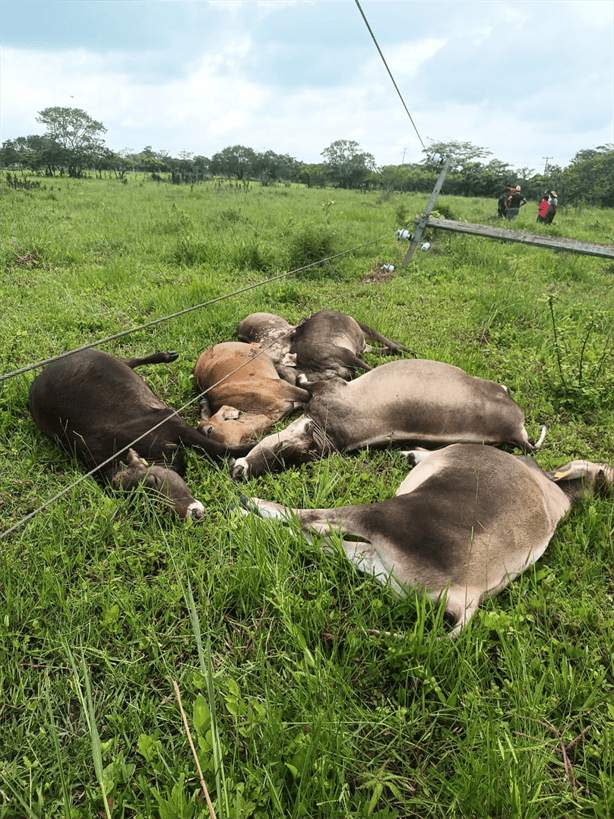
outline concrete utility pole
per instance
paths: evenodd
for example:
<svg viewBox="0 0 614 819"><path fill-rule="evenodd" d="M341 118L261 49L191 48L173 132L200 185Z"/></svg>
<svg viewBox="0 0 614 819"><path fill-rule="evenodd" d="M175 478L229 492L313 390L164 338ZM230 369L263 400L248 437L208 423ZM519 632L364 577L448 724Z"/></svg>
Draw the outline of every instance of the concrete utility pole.
<svg viewBox="0 0 614 819"><path fill-rule="evenodd" d="M544 174L545 176L548 168L548 160L554 158L552 157L543 157L541 158L545 160Z"/></svg>

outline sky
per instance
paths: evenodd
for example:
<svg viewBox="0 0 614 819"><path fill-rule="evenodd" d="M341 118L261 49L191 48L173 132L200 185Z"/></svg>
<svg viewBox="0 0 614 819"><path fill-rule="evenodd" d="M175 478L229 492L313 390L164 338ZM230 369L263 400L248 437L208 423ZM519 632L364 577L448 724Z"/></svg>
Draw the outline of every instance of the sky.
<svg viewBox="0 0 614 819"><path fill-rule="evenodd" d="M310 163L323 161L322 152L336 140L353 140L380 165L420 162L431 142L467 141L492 152L489 158L542 173L546 161L564 168L578 151L613 142L613 64L614 0L457 0L453 3L429 0L267 0L134 0L0 0L1 71L0 78L0 140L45 133L45 126L36 121L37 113L47 107L77 107L105 126L104 142L111 150L137 152L148 146L176 157L185 152L208 157L231 145L244 145L259 152L270 150ZM406 111L361 14L362 9L405 103Z"/></svg>

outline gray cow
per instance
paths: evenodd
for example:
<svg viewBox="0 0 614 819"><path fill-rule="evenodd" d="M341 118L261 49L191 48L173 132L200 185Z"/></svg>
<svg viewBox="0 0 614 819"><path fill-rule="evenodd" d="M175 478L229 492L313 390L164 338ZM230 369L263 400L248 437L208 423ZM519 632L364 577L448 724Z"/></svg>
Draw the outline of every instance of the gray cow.
<svg viewBox="0 0 614 819"><path fill-rule="evenodd" d="M343 313L335 311L319 311L293 326L280 317L269 313L255 313L246 317L237 327L237 335L241 341L262 343L267 353L275 362L280 376L291 383L299 383L305 380L312 382L337 377L350 379L356 369L367 371L371 369L360 357L366 352L393 353L408 352L405 346L387 338L365 324ZM385 345L380 348L374 348L367 343L367 338Z"/></svg>
<svg viewBox="0 0 614 819"><path fill-rule="evenodd" d="M306 461L330 451L351 451L368 447L380 447L393 443L437 447L457 442L470 442L492 444L511 444L526 452L535 451L541 444L545 430L537 443L531 443L524 426L524 414L503 386L468 374L459 368L445 363L420 359L405 359L384 364L348 383L339 378L302 385L311 392L311 398L303 414L282 431L265 437L246 456L231 463L233 478L259 476L268 469Z"/></svg>
<svg viewBox="0 0 614 819"><path fill-rule="evenodd" d="M372 504L313 510L292 509L261 499L243 499L248 510L287 521L297 519L305 534L316 533L326 539L336 533L361 538L340 541L346 555L362 572L371 573L401 595L420 592L435 600L445 597L446 613L454 620L453 637L463 629L484 598L495 595L542 556L557 526L574 502L599 490L612 491L614 470L608 465L576 460L551 472L543 472L531 457L512 455L496 448L475 444L456 444L434 452L416 450L405 453L416 464L391 499Z"/></svg>

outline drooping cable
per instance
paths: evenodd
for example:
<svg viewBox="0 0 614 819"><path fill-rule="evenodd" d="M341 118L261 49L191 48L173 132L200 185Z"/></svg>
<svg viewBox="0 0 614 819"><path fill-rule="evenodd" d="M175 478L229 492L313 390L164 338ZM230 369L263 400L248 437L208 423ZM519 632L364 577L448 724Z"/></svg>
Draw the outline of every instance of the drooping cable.
<svg viewBox="0 0 614 819"><path fill-rule="evenodd" d="M360 4L359 0L354 0L357 6L383 62L400 99L424 150L427 150L425 145L419 133L412 117L400 91L392 73L389 67L367 19Z"/></svg>

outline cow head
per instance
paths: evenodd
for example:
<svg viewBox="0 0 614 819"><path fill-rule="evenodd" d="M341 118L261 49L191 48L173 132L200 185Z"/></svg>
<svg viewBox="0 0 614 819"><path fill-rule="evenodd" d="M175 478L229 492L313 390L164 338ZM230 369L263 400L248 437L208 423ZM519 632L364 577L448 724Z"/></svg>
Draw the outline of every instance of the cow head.
<svg viewBox="0 0 614 819"><path fill-rule="evenodd" d="M183 478L171 468L155 464L149 464L130 448L124 458L125 463L115 472L112 478L112 484L115 488L128 490L143 485L149 490L169 500L176 514L183 519L192 518L198 520L204 520L205 510L201 502L195 499L190 492Z"/></svg>
<svg viewBox="0 0 614 819"><path fill-rule="evenodd" d="M200 421L196 429L207 438L229 447L239 446L246 443L254 441L261 435L269 431L273 424L273 420L269 417L262 414L240 411L233 407L224 405L214 414Z"/></svg>

